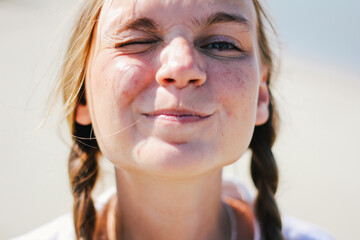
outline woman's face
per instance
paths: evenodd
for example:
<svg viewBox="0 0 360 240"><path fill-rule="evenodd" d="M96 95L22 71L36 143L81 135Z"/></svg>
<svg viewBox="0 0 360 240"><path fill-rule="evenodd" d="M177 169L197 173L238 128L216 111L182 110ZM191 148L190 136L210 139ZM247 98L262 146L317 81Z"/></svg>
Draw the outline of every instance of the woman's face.
<svg viewBox="0 0 360 240"><path fill-rule="evenodd" d="M118 167L155 173L162 175L190 175L199 174L234 162L247 150L255 125L264 123L268 116L268 94L266 84L266 69L261 67L257 42L255 10L251 0L114 0L105 2L95 31L87 70L86 85L88 107L92 124L102 153Z"/></svg>

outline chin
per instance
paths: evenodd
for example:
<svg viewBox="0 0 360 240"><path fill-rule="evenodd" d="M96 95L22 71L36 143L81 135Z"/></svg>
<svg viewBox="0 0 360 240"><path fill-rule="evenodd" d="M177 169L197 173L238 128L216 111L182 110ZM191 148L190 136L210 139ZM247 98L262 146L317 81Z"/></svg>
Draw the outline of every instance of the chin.
<svg viewBox="0 0 360 240"><path fill-rule="evenodd" d="M157 175L178 177L185 176L195 176L210 171L220 165L215 153L213 152L214 148L211 145L200 142L169 143L156 139L149 139L139 144L134 148L133 155L134 163L139 170L149 172Z"/></svg>

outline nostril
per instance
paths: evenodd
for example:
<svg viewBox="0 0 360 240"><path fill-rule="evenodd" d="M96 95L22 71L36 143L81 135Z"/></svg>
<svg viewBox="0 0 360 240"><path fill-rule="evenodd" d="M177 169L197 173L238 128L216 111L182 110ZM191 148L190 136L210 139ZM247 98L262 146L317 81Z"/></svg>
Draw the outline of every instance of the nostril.
<svg viewBox="0 0 360 240"><path fill-rule="evenodd" d="M189 83L196 83L197 81L197 79L193 79L189 80Z"/></svg>
<svg viewBox="0 0 360 240"><path fill-rule="evenodd" d="M163 79L168 83L174 82L174 79L168 78Z"/></svg>

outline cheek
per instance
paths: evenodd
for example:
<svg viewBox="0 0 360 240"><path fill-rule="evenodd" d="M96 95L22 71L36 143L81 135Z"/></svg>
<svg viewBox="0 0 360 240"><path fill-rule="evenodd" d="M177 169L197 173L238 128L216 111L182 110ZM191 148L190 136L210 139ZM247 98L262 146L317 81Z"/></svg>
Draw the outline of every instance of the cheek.
<svg viewBox="0 0 360 240"><path fill-rule="evenodd" d="M91 96L95 112L95 118L100 117L97 113L98 111L110 116L116 114L120 114L127 110L128 106L138 97L140 93L152 83L155 75L151 63L126 57L110 58L102 58L99 56L97 60L95 60L91 67L90 78ZM114 119L121 118L121 116L116 115Z"/></svg>
<svg viewBox="0 0 360 240"><path fill-rule="evenodd" d="M90 76L91 82L90 81L92 95L91 97L94 103L93 106L95 110L100 108L106 111L110 111L120 113L130 104L134 101L134 100L148 85L152 83L155 75L151 63L147 61L141 61L127 57L109 58L98 56L98 57L91 66Z"/></svg>
<svg viewBox="0 0 360 240"><path fill-rule="evenodd" d="M99 57L91 66L87 80L87 88L91 117L95 132L99 142L100 147L104 155L110 158L114 152L121 151L119 142L125 146L129 139L128 132L122 130L133 124L135 120L131 110L131 104L147 86L151 83L154 78L153 72L150 64L129 59L121 60L112 59L112 61L107 61Z"/></svg>
<svg viewBox="0 0 360 240"><path fill-rule="evenodd" d="M209 73L210 78L209 83L214 92L213 96L216 96L216 101L220 104L219 117L220 126L221 131L220 138L217 145L219 152L223 153L226 152L227 165L237 160L245 151L248 147L252 136L255 124L257 103L258 85L258 72L256 66L250 63L230 64L214 66L211 73Z"/></svg>
<svg viewBox="0 0 360 240"><path fill-rule="evenodd" d="M218 64L212 68L212 73L208 74L212 78L210 82L212 85L219 102L223 105L224 109L229 117L239 118L254 117L256 109L258 90L258 86L259 82L258 77L258 69L256 64L251 61L245 61L240 63L236 62L231 64Z"/></svg>
<svg viewBox="0 0 360 240"><path fill-rule="evenodd" d="M120 105L125 106L134 101L134 100L139 94L141 92L153 81L154 77L153 71L152 71L143 63L138 63L123 65L120 63L116 66L116 70L111 74L113 77L113 94L117 100Z"/></svg>

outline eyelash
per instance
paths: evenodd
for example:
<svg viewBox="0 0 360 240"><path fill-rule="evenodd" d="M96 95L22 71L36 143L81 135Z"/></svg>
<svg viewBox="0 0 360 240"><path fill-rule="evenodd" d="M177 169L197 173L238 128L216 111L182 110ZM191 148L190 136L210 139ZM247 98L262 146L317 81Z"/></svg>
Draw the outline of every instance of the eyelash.
<svg viewBox="0 0 360 240"><path fill-rule="evenodd" d="M238 58L243 56L247 52L242 49L242 47L237 46L241 44L234 43L230 41L219 39L214 39L210 38L208 39L204 39L204 41L195 42L195 46L202 52L207 55L219 58ZM124 54L139 54L147 52L153 49L158 45L156 44L163 41L158 38L140 38L138 39L133 39L115 44L115 48L122 52Z"/></svg>
<svg viewBox="0 0 360 240"><path fill-rule="evenodd" d="M220 47L214 47L219 51L225 51L230 50L228 51L236 50L242 52L244 52L245 51L241 49L231 42L223 41L215 41L208 44L201 46L202 49L206 49L209 48L210 45L216 46L216 45L220 46L220 45L224 46L224 45L228 46L226 48ZM212 47L211 49L213 49Z"/></svg>
<svg viewBox="0 0 360 240"><path fill-rule="evenodd" d="M159 41L158 39L154 40L152 39L148 39L150 40L131 40L126 42L120 43L115 45L116 48L120 48L125 47L132 45L140 45L153 44L158 42Z"/></svg>
<svg viewBox="0 0 360 240"><path fill-rule="evenodd" d="M224 41L217 41L201 46L201 48L207 48L211 45L227 45L227 48L219 47L219 51L228 50L236 50L244 52L243 51L243 50L238 47L234 44L230 42ZM135 41L130 41L122 43L116 45L117 48L125 47L131 45L140 45L153 44L158 42L160 40L133 40Z"/></svg>

